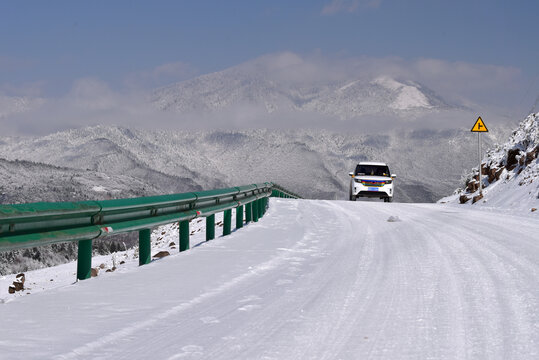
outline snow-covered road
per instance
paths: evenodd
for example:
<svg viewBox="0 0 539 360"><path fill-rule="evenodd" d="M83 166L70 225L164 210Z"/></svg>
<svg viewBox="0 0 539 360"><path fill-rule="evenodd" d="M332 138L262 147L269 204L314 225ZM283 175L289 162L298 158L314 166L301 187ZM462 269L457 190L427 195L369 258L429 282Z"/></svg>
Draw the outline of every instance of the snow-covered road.
<svg viewBox="0 0 539 360"><path fill-rule="evenodd" d="M189 251L164 258L149 265L0 303L0 359L389 359L539 359L539 216L513 216L507 212L483 211L433 204L417 204L271 199L270 208L264 218L229 236L196 246Z"/></svg>

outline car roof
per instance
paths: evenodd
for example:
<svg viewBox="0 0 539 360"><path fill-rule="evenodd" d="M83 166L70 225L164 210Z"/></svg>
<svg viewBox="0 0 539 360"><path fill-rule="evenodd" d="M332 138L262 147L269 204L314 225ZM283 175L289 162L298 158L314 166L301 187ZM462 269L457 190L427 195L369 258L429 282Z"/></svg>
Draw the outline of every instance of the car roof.
<svg viewBox="0 0 539 360"><path fill-rule="evenodd" d="M357 164L360 165L365 165L382 166L387 166L387 164L382 162L361 162Z"/></svg>

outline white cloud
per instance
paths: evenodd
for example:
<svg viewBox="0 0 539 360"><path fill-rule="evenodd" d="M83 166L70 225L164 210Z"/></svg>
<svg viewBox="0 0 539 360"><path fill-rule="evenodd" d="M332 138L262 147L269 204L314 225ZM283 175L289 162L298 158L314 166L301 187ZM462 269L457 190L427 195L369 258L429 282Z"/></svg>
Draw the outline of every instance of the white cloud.
<svg viewBox="0 0 539 360"><path fill-rule="evenodd" d="M120 96L111 90L107 83L95 78L84 78L76 80L70 92L61 101L65 103L65 105L89 111L102 111L112 109L119 105Z"/></svg>
<svg viewBox="0 0 539 360"><path fill-rule="evenodd" d="M423 84L448 100L458 102L465 100L478 102L507 103L507 93L517 93L522 85L523 75L518 68L486 64L477 64L458 61L448 61L428 58L408 59L397 57L332 57L324 56L319 53L303 56L289 52L266 55L242 65L243 69L250 68L253 73L263 73L271 78L279 81L296 85L345 81L350 80L371 80L380 76L389 76L397 79L414 81Z"/></svg>
<svg viewBox="0 0 539 360"><path fill-rule="evenodd" d="M499 103L504 97L517 90L522 84L522 73L518 68L484 64L477 64L461 62L449 62L433 59L419 59L411 63L412 76L427 84L432 84L431 86L446 97L452 97L456 99L474 99L478 102L488 102ZM506 98L505 101L510 100Z"/></svg>
<svg viewBox="0 0 539 360"><path fill-rule="evenodd" d="M185 80L194 76L198 73L196 69L189 64L182 62L173 62L160 65L152 69L132 73L127 75L125 79L125 84L131 88L150 88L157 87L180 81Z"/></svg>

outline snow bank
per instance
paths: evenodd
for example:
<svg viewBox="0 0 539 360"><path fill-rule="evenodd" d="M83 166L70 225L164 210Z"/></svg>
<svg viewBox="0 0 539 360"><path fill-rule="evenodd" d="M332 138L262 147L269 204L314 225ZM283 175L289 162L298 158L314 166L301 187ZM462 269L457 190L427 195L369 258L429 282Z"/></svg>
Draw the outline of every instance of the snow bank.
<svg viewBox="0 0 539 360"><path fill-rule="evenodd" d="M488 151L482 161L480 179L483 185L483 198L479 194L479 180L477 167L465 179L464 187L457 189L453 195L440 200L439 203L458 203L477 207L510 209L513 211L538 213L539 203L539 112L528 116L512 134L506 143Z"/></svg>
<svg viewBox="0 0 539 360"><path fill-rule="evenodd" d="M24 290L18 291L13 294L8 293L8 289L16 279L17 273L0 276L0 304L10 302L17 298L71 285L77 282L76 275L77 261L72 261L68 263L25 272ZM139 266L138 245L132 248L106 255L93 255L92 260L92 267L97 271L98 277L107 277L115 273L123 273L135 271ZM163 251L168 251L171 256L178 253L179 240L178 223L156 227L151 233L152 251L152 256ZM205 242L205 219L199 218L191 221L190 228L190 243L192 249ZM223 212L216 215L216 236L219 232L223 225Z"/></svg>

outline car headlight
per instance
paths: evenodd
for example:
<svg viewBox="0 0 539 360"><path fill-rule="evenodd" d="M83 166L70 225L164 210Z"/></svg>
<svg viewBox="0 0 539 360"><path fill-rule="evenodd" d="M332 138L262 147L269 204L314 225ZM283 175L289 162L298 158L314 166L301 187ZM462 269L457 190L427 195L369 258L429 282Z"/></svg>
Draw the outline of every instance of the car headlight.
<svg viewBox="0 0 539 360"><path fill-rule="evenodd" d="M385 184L391 184L392 182L392 180L387 180L386 179Z"/></svg>

